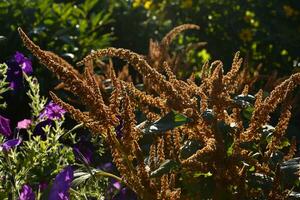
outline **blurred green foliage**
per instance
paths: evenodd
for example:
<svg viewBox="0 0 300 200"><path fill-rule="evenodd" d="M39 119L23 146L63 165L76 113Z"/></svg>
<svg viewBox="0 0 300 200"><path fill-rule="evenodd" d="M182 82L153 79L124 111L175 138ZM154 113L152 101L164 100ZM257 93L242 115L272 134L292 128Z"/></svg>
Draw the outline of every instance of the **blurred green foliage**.
<svg viewBox="0 0 300 200"><path fill-rule="evenodd" d="M20 27L42 48L54 52L73 64L87 54L92 50L109 46L114 37L112 36L109 24L112 22L111 14L104 9L105 1L91 0L87 1L69 0L71 1L49 0L0 0L0 22L1 26L0 31L0 59L4 62L17 51L26 52L24 45L22 44L16 28ZM53 75L49 75L48 71L38 66L34 59L34 71L38 78L41 86L41 90L42 94L47 95L49 90L53 88L58 83Z"/></svg>
<svg viewBox="0 0 300 200"><path fill-rule="evenodd" d="M209 58L223 60L227 67L231 62L233 53L239 50L243 53L243 57L247 59L249 66L254 67L261 63L263 64L263 72L267 73L274 70L278 70L284 74L289 73L296 68L294 66L295 61L299 61L300 35L300 1L282 0L267 1L249 0L242 1L236 0L168 0L159 1L155 0L133 0L128 3L118 4L119 15L113 12L113 18L116 19L116 34L118 46L125 46L134 50L143 51L145 48L145 42L151 37L161 39L169 30L178 25L185 23L193 23L201 26L202 30L195 35L185 34L185 37L179 37L177 41L177 45L184 44L191 42L204 41L208 42L206 49L199 51L191 51L188 58L192 65L201 66L201 61L205 61ZM128 39L132 43L127 43ZM119 26L123 24L127 25Z"/></svg>
<svg viewBox="0 0 300 200"><path fill-rule="evenodd" d="M140 53L146 54L148 50L148 42L150 38L160 40L171 28L184 23L193 23L201 26L201 32L192 31L177 38L174 46L178 48L191 42L205 41L209 43L204 50L190 50L187 56L187 61L197 68L208 59L221 59L228 66L231 62L233 53L240 50L250 66L254 67L261 63L263 64L263 72L278 70L285 75L296 68L295 63L300 61L299 55L300 39L300 2L288 0L263 1L253 0L240 1L236 0L159 0L99 0L71 0L67 1L55 0L2 0L0 4L0 22L2 26L0 32L0 59L4 60L16 50L22 48L15 29L20 26L29 34L31 38L43 47L69 58L73 61L77 61L92 50L110 46L129 48Z"/></svg>
<svg viewBox="0 0 300 200"><path fill-rule="evenodd" d="M109 45L113 38L107 25L112 21L109 13L99 9L104 1L92 0L79 2L75 1L38 0L26 0L22 1L16 0L2 0L0 3L0 20L1 26L0 33L1 39L0 43L1 59L6 59L17 50L23 47L16 31L17 27L22 27L29 35L36 42L42 47L65 57L70 58L69 60L75 60L80 59L92 49L102 48Z"/></svg>

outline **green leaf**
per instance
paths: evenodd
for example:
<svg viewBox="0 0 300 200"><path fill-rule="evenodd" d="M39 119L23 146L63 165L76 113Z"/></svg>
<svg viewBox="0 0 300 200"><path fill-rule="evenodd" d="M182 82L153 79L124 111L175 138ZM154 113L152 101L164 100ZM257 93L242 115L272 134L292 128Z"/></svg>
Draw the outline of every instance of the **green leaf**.
<svg viewBox="0 0 300 200"><path fill-rule="evenodd" d="M241 148L246 149L251 151L256 152L258 147L256 143L253 141L249 141L245 142L241 142L239 145Z"/></svg>
<svg viewBox="0 0 300 200"><path fill-rule="evenodd" d="M278 149L282 149L286 147L290 146L290 143L288 138L283 138L283 139L279 147L278 148Z"/></svg>
<svg viewBox="0 0 300 200"><path fill-rule="evenodd" d="M193 177L196 178L200 177L201 176L205 177L203 178L211 177L213 174L210 172L205 173L201 172L196 172Z"/></svg>
<svg viewBox="0 0 300 200"><path fill-rule="evenodd" d="M142 130L144 134L149 134L163 132L170 130L171 130L177 127L185 124L192 121L192 120L184 115L178 113L174 111L172 111L166 115L158 120L152 123Z"/></svg>
<svg viewBox="0 0 300 200"><path fill-rule="evenodd" d="M272 178L264 174L260 173L253 173L255 174L251 174L248 178L248 183L251 187L258 188L263 188L261 189L267 190L272 188L272 184L273 180Z"/></svg>
<svg viewBox="0 0 300 200"><path fill-rule="evenodd" d="M282 174L282 180L284 184L292 184L296 182L297 181L299 181L299 177L298 173L300 169L300 157L296 157L296 158L291 159L282 163L280 166L280 170Z"/></svg>
<svg viewBox="0 0 300 200"><path fill-rule="evenodd" d="M238 95L233 98L233 102L237 105L242 108L246 108L250 106L254 103L255 99L256 98L252 95L244 95L240 94L242 95Z"/></svg>
<svg viewBox="0 0 300 200"><path fill-rule="evenodd" d="M173 160L168 160L170 159L166 160L159 166L159 168L151 172L150 175L151 178L155 177L159 177L170 172L170 171L179 167L180 166L179 163Z"/></svg>
<svg viewBox="0 0 300 200"><path fill-rule="evenodd" d="M282 163L284 156L284 154L280 151L276 151L272 153L270 157L269 162L271 166L276 167L277 164Z"/></svg>
<svg viewBox="0 0 300 200"><path fill-rule="evenodd" d="M250 120L252 116L253 110L254 112L254 107L249 105L250 106L247 106L244 110L243 108L242 113L243 117L247 119L248 120Z"/></svg>
<svg viewBox="0 0 300 200"><path fill-rule="evenodd" d="M90 178L92 177L90 173L86 172L79 171L75 171L74 176L74 178L72 182L72 186L76 187L84 183Z"/></svg>
<svg viewBox="0 0 300 200"><path fill-rule="evenodd" d="M203 145L200 144L199 141L193 140L186 140L183 145L180 149L180 156L182 159L186 159L191 156L199 150Z"/></svg>
<svg viewBox="0 0 300 200"><path fill-rule="evenodd" d="M296 192L292 191L289 195L290 198L293 199L300 199L300 193L298 192Z"/></svg>
<svg viewBox="0 0 300 200"><path fill-rule="evenodd" d="M229 147L226 152L228 157L230 157L233 153L234 142L232 142L232 143Z"/></svg>
<svg viewBox="0 0 300 200"><path fill-rule="evenodd" d="M201 115L204 120L208 122L212 122L214 120L215 116L212 109L208 109L201 114Z"/></svg>

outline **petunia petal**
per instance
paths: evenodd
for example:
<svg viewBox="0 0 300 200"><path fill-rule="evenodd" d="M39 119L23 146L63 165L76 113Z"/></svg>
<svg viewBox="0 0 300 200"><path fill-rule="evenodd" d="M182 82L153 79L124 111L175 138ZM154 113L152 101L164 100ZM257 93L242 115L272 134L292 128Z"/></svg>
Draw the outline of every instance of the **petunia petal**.
<svg viewBox="0 0 300 200"><path fill-rule="evenodd" d="M49 195L49 200L69 200L69 190L74 176L74 172L71 166L67 166L69 167L64 168L56 177L54 181L51 189Z"/></svg>
<svg viewBox="0 0 300 200"><path fill-rule="evenodd" d="M3 136L8 137L12 135L12 132L10 128L10 121L9 119L4 117L0 115L0 134L5 135Z"/></svg>
<svg viewBox="0 0 300 200"><path fill-rule="evenodd" d="M61 119L66 112L63 108L56 104L52 101L50 101L46 106L44 110L41 113L39 117L41 119L50 119L52 120L57 119Z"/></svg>
<svg viewBox="0 0 300 200"><path fill-rule="evenodd" d="M34 192L33 192L31 187L28 185L23 185L23 186L21 190L20 195L18 200L35 200L35 196Z"/></svg>
<svg viewBox="0 0 300 200"><path fill-rule="evenodd" d="M5 150L3 151L8 151L12 148L17 146L21 144L22 140L20 139L13 139L9 140L5 142L1 145L0 144L0 149Z"/></svg>
<svg viewBox="0 0 300 200"><path fill-rule="evenodd" d="M30 119L24 119L20 121L17 123L17 128L20 129L25 129L29 128L32 122Z"/></svg>

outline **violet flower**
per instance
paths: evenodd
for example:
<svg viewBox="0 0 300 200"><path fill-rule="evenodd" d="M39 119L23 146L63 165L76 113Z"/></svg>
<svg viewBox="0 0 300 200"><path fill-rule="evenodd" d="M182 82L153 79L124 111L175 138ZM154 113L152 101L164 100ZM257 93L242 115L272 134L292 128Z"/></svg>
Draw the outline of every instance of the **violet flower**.
<svg viewBox="0 0 300 200"><path fill-rule="evenodd" d="M43 119L44 118L53 120L56 119L62 119L63 116L66 112L63 108L56 104L52 101L50 101L46 106L42 112L41 113L39 117L39 118Z"/></svg>
<svg viewBox="0 0 300 200"><path fill-rule="evenodd" d="M49 200L69 200L69 190L74 176L74 172L71 166L68 166L62 170L56 177L54 181L51 189L49 195Z"/></svg>
<svg viewBox="0 0 300 200"><path fill-rule="evenodd" d="M35 200L35 195L30 186L25 184L25 186L24 184L21 190L20 195L18 199L19 200Z"/></svg>
<svg viewBox="0 0 300 200"><path fill-rule="evenodd" d="M12 132L10 128L10 121L9 119L4 117L0 115L0 134L5 135L3 136L8 137L12 135Z"/></svg>
<svg viewBox="0 0 300 200"><path fill-rule="evenodd" d="M31 60L27 58L21 53L17 51L14 56L15 61L18 63L22 70L24 72L28 75L30 75L31 74L33 70L32 69L32 64Z"/></svg>
<svg viewBox="0 0 300 200"><path fill-rule="evenodd" d="M7 140L7 141L0 145L0 150L7 151L8 151L14 147L15 147L21 144L22 140L20 139L10 139L12 140Z"/></svg>
<svg viewBox="0 0 300 200"><path fill-rule="evenodd" d="M17 129L25 129L29 128L32 122L30 119L24 119L20 121L17 123Z"/></svg>
<svg viewBox="0 0 300 200"><path fill-rule="evenodd" d="M62 119L63 115L67 112L65 110L58 105L54 103L52 102L54 101L50 101L45 107L44 109L39 116L40 119L42 119L44 120L37 124L33 132L33 135L40 135L42 139L42 140L46 140L46 136L44 130L42 129L48 125L51 126L55 125L53 120L58 119Z"/></svg>
<svg viewBox="0 0 300 200"><path fill-rule="evenodd" d="M91 142L81 141L79 141L79 142L75 144L73 148L73 152L75 156L75 158L79 159L79 160L83 159L86 164L90 164L92 163L93 151L93 146Z"/></svg>
<svg viewBox="0 0 300 200"><path fill-rule="evenodd" d="M20 52L16 52L13 58L8 61L7 63L8 67L7 74L7 81L10 82L10 86L14 91L21 89L23 85L23 72L29 75L32 73L32 65L31 61L27 58L21 53Z"/></svg>

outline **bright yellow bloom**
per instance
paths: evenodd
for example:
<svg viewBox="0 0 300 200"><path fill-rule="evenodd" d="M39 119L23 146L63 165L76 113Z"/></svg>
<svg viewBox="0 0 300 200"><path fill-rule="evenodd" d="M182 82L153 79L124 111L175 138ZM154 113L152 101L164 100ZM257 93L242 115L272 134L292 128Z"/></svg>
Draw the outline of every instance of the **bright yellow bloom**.
<svg viewBox="0 0 300 200"><path fill-rule="evenodd" d="M143 0L134 0L133 3L133 8L139 7L141 5L142 1Z"/></svg>
<svg viewBox="0 0 300 200"><path fill-rule="evenodd" d="M248 29L242 29L239 35L240 39L244 41L245 42L251 41L253 39L253 35L251 30L247 28Z"/></svg>
<svg viewBox="0 0 300 200"><path fill-rule="evenodd" d="M149 10L152 4L152 1L150 0L151 1L147 0L149 1L145 1L144 6L145 9Z"/></svg>

